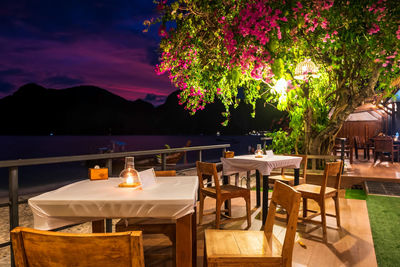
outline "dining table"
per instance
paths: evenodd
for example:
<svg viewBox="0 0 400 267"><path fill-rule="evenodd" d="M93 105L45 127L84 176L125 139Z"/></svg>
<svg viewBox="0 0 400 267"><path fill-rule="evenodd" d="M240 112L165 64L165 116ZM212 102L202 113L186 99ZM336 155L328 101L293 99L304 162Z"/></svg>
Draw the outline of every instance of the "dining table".
<svg viewBox="0 0 400 267"><path fill-rule="evenodd" d="M224 183L228 183L229 175L231 175L240 172L245 172L253 170L256 170L256 205L258 208L261 204L261 184L260 186L261 174L263 183L262 188L262 223L264 226L268 212L268 202L269 180L269 175L273 169L282 168L294 168L294 184L299 185L299 170L302 159L301 157L281 155L264 155L261 157L257 157L254 155L241 155L230 158L220 158L223 165L223 177Z"/></svg>
<svg viewBox="0 0 400 267"><path fill-rule="evenodd" d="M42 194L27 200L33 213L34 223L34 229L51 230L70 225L91 221L97 221L107 219L130 218L165 219L170 219L176 221L176 266L196 266L196 205L198 185L198 176L177 176L173 177L156 177L155 185L142 189L117 186L123 182L123 178L110 178L106 180L82 180Z"/></svg>

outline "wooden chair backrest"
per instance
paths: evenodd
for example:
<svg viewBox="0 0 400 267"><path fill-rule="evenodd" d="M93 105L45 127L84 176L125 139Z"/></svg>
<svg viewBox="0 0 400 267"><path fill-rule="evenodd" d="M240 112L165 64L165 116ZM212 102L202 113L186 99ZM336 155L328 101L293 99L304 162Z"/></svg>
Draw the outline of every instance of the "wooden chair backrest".
<svg viewBox="0 0 400 267"><path fill-rule="evenodd" d="M155 171L155 176L158 177L172 176L176 176L176 170L168 170L166 171Z"/></svg>
<svg viewBox="0 0 400 267"><path fill-rule="evenodd" d="M343 165L343 161L339 160L341 161L334 162L330 162L325 164L324 175L322 179L320 195L321 194L322 197L325 193L328 180L329 175L330 176L335 176L335 184L334 189L335 187L338 191L339 190L341 182L341 178Z"/></svg>
<svg viewBox="0 0 400 267"><path fill-rule="evenodd" d="M288 155L286 156L290 156L301 157L302 159L301 164L302 168L300 169L302 169L302 173L299 175L306 180L307 171L307 167L308 159L307 155ZM281 175L284 175L285 169L286 168L282 168L281 171Z"/></svg>
<svg viewBox="0 0 400 267"><path fill-rule="evenodd" d="M204 184L203 180L207 177L212 176L215 184L215 188L218 194L219 191L220 193L220 187L217 170L216 165L215 163L210 163L197 161L196 164L197 169L197 173L199 180L199 184L200 188L204 188Z"/></svg>
<svg viewBox="0 0 400 267"><path fill-rule="evenodd" d="M300 205L301 193L297 191L288 185L285 184L280 181L275 181L273 193L268 212L266 223L264 229L264 233L267 239L267 240L271 240L275 218L275 213L278 204L287 211L288 216L288 220L286 232L284 241L282 249L282 255L284 266L291 266L292 259L292 255L294 244L297 225L298 214Z"/></svg>
<svg viewBox="0 0 400 267"><path fill-rule="evenodd" d="M17 267L34 267L83 266L87 267L110 266L119 266L144 267L144 261L142 231L101 234L79 234L63 233L37 230L23 227L17 227L11 231L11 236L15 262Z"/></svg>
<svg viewBox="0 0 400 267"><path fill-rule="evenodd" d="M375 152L392 152L393 148L393 139L390 137L387 137L383 138L375 138L374 141Z"/></svg>

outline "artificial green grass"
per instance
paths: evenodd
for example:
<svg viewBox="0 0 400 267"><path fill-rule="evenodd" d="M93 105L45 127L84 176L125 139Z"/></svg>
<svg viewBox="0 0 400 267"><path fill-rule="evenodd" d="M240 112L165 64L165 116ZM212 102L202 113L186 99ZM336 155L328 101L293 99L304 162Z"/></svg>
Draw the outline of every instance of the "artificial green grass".
<svg viewBox="0 0 400 267"><path fill-rule="evenodd" d="M252 187L254 188L251 188L251 190L256 191L256 187ZM263 191L263 187L260 187L260 191L262 192ZM273 189L269 189L268 192L273 192Z"/></svg>
<svg viewBox="0 0 400 267"><path fill-rule="evenodd" d="M346 189L345 198L348 199L353 199L366 200L367 196L363 189Z"/></svg>
<svg viewBox="0 0 400 267"><path fill-rule="evenodd" d="M373 239L378 266L383 267L392 267L399 266L400 258L400 198L396 197L391 197L368 195L367 200L367 205Z"/></svg>

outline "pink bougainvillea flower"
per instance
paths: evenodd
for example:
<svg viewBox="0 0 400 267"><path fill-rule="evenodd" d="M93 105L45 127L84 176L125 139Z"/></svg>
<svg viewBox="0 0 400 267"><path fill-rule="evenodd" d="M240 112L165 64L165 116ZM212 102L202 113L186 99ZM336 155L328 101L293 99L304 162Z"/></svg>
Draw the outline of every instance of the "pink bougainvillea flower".
<svg viewBox="0 0 400 267"><path fill-rule="evenodd" d="M379 32L380 30L380 28L377 24L373 23L372 28L371 28L367 31L369 35L375 34Z"/></svg>
<svg viewBox="0 0 400 267"><path fill-rule="evenodd" d="M158 30L158 32L159 36L164 37L168 37L168 33L167 33L165 25L161 25Z"/></svg>
<svg viewBox="0 0 400 267"><path fill-rule="evenodd" d="M397 37L396 35L397 39L399 39L400 41L400 24L398 27L398 31L397 29L396 33Z"/></svg>

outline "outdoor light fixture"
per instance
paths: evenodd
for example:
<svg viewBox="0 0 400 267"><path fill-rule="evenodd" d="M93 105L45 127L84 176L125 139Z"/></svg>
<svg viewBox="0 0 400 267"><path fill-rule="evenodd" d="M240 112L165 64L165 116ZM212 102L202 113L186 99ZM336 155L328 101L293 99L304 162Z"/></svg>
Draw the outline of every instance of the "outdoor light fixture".
<svg viewBox="0 0 400 267"><path fill-rule="evenodd" d="M139 175L137 171L135 170L134 165L134 157L126 157L125 160L125 167L122 171L119 176L124 179L124 183L119 184L119 187L131 187L136 188L141 187L141 183Z"/></svg>
<svg viewBox="0 0 400 267"><path fill-rule="evenodd" d="M257 150L255 152L255 158L262 158L263 156L263 152L261 148L261 144L257 144Z"/></svg>
<svg viewBox="0 0 400 267"><path fill-rule="evenodd" d="M279 94L284 94L286 91L288 86L288 82L283 78L282 78L280 79L276 82L276 83L274 87L274 91Z"/></svg>
<svg viewBox="0 0 400 267"><path fill-rule="evenodd" d="M296 66L295 70L295 74L294 78L300 80L304 80L309 77L312 77L317 78L321 75L318 74L318 68L315 63L312 62L311 59L305 59L305 60L301 62Z"/></svg>

